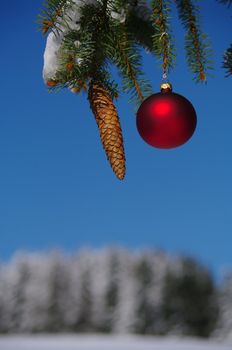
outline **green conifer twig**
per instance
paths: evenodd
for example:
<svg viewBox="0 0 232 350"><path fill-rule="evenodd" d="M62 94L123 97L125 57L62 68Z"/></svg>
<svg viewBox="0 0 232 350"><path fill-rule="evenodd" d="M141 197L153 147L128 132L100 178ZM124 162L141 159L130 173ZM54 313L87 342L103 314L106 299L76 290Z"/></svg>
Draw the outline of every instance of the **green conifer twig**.
<svg viewBox="0 0 232 350"><path fill-rule="evenodd" d="M154 29L153 40L153 50L156 55L162 60L162 67L165 75L173 66L174 53L173 40L170 29L169 19L170 11L170 1L166 0L152 0L152 7L153 11L152 16L152 24Z"/></svg>
<svg viewBox="0 0 232 350"><path fill-rule="evenodd" d="M226 76L228 77L232 75L232 43L225 53L223 57L224 60L223 65L223 69L224 67L227 71L227 75Z"/></svg>
<svg viewBox="0 0 232 350"><path fill-rule="evenodd" d="M194 5L192 0L175 0L179 14L180 19L186 30L185 44L187 57L187 61L190 68L195 75L196 81L206 81L206 70L212 68L208 65L211 61L208 60L209 52L209 46L206 39L205 35L201 33L199 22L199 9Z"/></svg>

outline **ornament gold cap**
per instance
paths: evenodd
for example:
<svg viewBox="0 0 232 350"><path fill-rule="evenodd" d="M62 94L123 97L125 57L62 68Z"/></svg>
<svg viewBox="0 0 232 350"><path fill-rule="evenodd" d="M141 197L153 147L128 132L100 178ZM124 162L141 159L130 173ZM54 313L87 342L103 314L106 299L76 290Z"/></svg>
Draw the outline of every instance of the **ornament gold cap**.
<svg viewBox="0 0 232 350"><path fill-rule="evenodd" d="M172 84L170 83L162 83L160 86L160 88L161 92L165 92L163 93L167 92L171 92L172 90Z"/></svg>

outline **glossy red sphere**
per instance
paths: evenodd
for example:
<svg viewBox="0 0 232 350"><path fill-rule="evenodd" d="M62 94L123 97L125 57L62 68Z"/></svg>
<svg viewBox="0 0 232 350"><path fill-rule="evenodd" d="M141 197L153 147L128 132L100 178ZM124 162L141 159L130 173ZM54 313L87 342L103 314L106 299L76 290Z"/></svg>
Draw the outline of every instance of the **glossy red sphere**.
<svg viewBox="0 0 232 350"><path fill-rule="evenodd" d="M137 113L137 128L140 135L148 144L154 147L168 149L177 147L183 144L189 140L195 131L197 120L195 109L187 99L181 95L169 91L167 92L161 92L152 95L143 101Z"/></svg>

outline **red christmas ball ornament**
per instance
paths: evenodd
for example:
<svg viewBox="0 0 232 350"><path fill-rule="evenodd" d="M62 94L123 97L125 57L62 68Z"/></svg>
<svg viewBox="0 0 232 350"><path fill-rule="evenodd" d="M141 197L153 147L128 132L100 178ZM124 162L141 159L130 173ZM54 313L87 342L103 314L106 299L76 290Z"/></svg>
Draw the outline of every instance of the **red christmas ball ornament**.
<svg viewBox="0 0 232 350"><path fill-rule="evenodd" d="M168 149L177 147L187 142L193 134L196 128L197 118L195 110L192 104L183 96L172 92L172 86L168 83L161 84L161 92L152 95L145 100L143 102L139 108L137 114L137 128L140 135L146 143L154 147Z"/></svg>

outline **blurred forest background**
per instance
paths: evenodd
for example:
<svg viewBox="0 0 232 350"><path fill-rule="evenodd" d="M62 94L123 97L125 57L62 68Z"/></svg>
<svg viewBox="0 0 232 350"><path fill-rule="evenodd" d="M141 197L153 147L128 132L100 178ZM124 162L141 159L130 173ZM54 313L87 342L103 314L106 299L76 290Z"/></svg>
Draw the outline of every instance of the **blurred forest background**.
<svg viewBox="0 0 232 350"><path fill-rule="evenodd" d="M119 248L89 249L83 249L72 255L67 255L59 250L45 253L17 253L9 262L1 264L0 273L0 333L70 332L129 333L164 335L168 334L181 335L190 335L204 337L215 336L223 338L232 336L232 274L228 273L221 284L217 286L209 270L199 262L187 256L172 256L162 251L150 249L146 250L134 251L118 247Z"/></svg>

